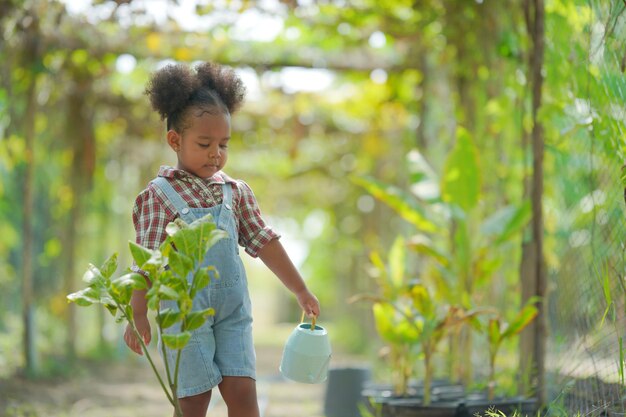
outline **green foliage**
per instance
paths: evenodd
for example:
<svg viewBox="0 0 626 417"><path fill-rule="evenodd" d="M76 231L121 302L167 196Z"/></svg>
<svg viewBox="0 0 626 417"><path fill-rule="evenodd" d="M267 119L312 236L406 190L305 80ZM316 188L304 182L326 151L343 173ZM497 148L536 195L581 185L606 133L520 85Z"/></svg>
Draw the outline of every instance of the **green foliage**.
<svg viewBox="0 0 626 417"><path fill-rule="evenodd" d="M462 128L458 128L456 135L456 142L454 147L447 158L441 183L442 198L446 203L459 206L466 213L475 207L479 200L481 195L481 191L480 170L477 149L472 140L469 132Z"/></svg>
<svg viewBox="0 0 626 417"><path fill-rule="evenodd" d="M378 295L357 295L353 300L368 300L373 302L372 309L378 334L391 348L393 361L392 366L396 372L397 379L394 383L398 395L407 395L408 380L413 371L413 363L417 353L421 353L424 363L424 404L430 404L430 387L433 374L432 359L444 337L452 330L462 324L476 318L478 311L466 311L458 306L437 301L427 287L416 280L411 280L407 274L406 255L407 245L402 237L397 237L387 256L386 263L376 251L371 254L370 259L377 271Z"/></svg>
<svg viewBox="0 0 626 417"><path fill-rule="evenodd" d="M457 146L446 164L446 170L442 176L442 189L448 190L440 199L435 197L438 193L436 187L430 193L431 198L426 200L399 190L395 187L367 177L355 177L353 181L393 209L404 219L419 218L429 218L428 227L423 227L423 223L412 222L419 232L408 240L409 247L427 260L433 261L441 271L437 274L445 279L432 283L449 302L470 306L475 284L485 284L494 273L504 255L497 250L518 236L530 219L531 211L529 202L517 205L510 205L494 210L485 219L479 220L471 209L482 196L479 187L472 197L464 192L479 176L478 165L469 161L475 161L475 151L466 132L460 130ZM414 182L411 187L423 193L425 182L430 188L436 176L423 157L415 150L408 156ZM468 171L467 177L458 173Z"/></svg>
<svg viewBox="0 0 626 417"><path fill-rule="evenodd" d="M476 320L472 321L475 327L484 332L488 343L489 357L489 371L488 394L488 399L493 400L495 396L496 379L495 365L498 352L503 342L513 337L518 334L532 322L538 316L538 310L535 304L541 301L536 297L532 297L514 316L510 321L506 322L500 313L494 316L490 317L485 325Z"/></svg>
<svg viewBox="0 0 626 417"><path fill-rule="evenodd" d="M352 181L357 185L361 186L376 198L383 200L403 218L419 230L427 232L433 232L437 231L437 227L427 216L423 209L413 201L410 195L394 186L389 184L385 184L377 180L370 177L365 176L363 177L352 177Z"/></svg>
<svg viewBox="0 0 626 417"><path fill-rule="evenodd" d="M119 322L124 321L130 324L168 399L174 406L177 413L181 415L176 392L179 360L181 351L188 343L192 331L202 326L208 317L214 314L214 310L210 308L198 311L192 311L194 295L209 284L211 273L216 276L217 270L212 266L202 266L204 255L213 245L226 236L226 232L216 227L210 214L189 224L178 218L166 227L167 237L158 250L151 250L129 241L129 250L137 266L146 272L150 286L142 274L130 272L116 278L112 278L117 268L117 253L108 258L100 268L90 264L82 279L88 286L67 296L69 301L83 307L101 303ZM131 299L133 292L147 290L146 296L148 308L157 312L156 316L160 338L168 348L178 350L175 369L170 371L168 362L164 360L169 390L165 385L151 358L147 348L135 325ZM175 300L178 307L176 311L171 308L160 310L159 306L163 300ZM164 334L163 330L177 323L181 323L181 332L174 334Z"/></svg>
<svg viewBox="0 0 626 417"><path fill-rule="evenodd" d="M401 236L397 238L389 253L389 267L385 266L378 255L371 256L372 263L377 267L379 279L377 283L385 299L374 304L374 315L381 338L391 344L419 345L425 359L426 379L429 384L431 360L440 342L450 329L471 321L475 323L479 310L470 311L477 302L474 294L476 287L488 284L505 256L498 249L519 235L530 219L530 204L510 205L493 211L482 220L475 215L477 203L481 200L480 171L476 149L467 130L458 128L456 144L447 159L440 182L440 189L434 186L437 176L424 157L414 149L408 159L412 179L411 190L417 190L414 195L403 192L396 187L367 177L355 177L353 181L398 213L404 220L432 218L427 229L422 222L411 221L418 233L408 240L407 246L423 259L431 262L435 268L422 268L422 284L407 285L405 274L406 265L405 243ZM493 339L489 339L497 349L502 341L511 336L510 330L501 332L497 320L489 325ZM463 345L459 350L468 357L461 359L465 368L470 361L471 346ZM408 353L413 349L409 347L402 350ZM425 402L430 400L425 390ZM459 332L454 332L454 338L458 338ZM430 287L436 289L431 295ZM427 188L427 199L423 197ZM456 354L451 348L450 355ZM408 304L403 298L411 300ZM451 343L460 343L455 339Z"/></svg>

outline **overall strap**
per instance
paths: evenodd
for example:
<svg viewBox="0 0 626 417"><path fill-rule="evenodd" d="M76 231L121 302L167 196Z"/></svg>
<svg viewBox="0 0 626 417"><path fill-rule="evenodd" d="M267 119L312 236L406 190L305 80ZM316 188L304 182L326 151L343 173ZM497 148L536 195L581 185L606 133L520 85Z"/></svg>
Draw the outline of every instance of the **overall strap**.
<svg viewBox="0 0 626 417"><path fill-rule="evenodd" d="M151 181L151 182L160 189L174 206L180 217L184 220L189 223L193 219L189 219L188 216L190 212L189 208L187 204L184 200L174 189L167 179L163 177L158 177Z"/></svg>
<svg viewBox="0 0 626 417"><path fill-rule="evenodd" d="M229 220L228 214L232 214L232 185L227 182L222 185L222 189L223 195L222 204L219 217L217 220L218 227L223 228L225 227Z"/></svg>

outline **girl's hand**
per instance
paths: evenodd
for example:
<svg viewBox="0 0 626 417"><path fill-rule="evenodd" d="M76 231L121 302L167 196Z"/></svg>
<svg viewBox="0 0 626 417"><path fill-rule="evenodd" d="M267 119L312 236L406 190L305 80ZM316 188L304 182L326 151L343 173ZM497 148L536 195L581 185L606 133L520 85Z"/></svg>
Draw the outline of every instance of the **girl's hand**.
<svg viewBox="0 0 626 417"><path fill-rule="evenodd" d="M316 296L307 289L305 289L295 294L298 302L300 306L307 316L310 318L314 316L317 317L320 315L320 307L319 302Z"/></svg>
<svg viewBox="0 0 626 417"><path fill-rule="evenodd" d="M140 316L134 317L135 325L139 333L142 337L146 346L148 346L151 340L151 329L149 321L147 315L138 315ZM126 329L124 335L124 340L129 348L136 353L143 356L143 353L140 341L137 338L130 324L127 324Z"/></svg>

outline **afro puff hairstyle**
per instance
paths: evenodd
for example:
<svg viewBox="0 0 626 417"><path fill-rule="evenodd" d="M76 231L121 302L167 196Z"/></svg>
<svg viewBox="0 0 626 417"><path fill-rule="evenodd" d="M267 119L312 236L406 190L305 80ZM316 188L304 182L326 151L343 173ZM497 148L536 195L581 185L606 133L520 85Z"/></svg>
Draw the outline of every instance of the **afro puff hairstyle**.
<svg viewBox="0 0 626 417"><path fill-rule="evenodd" d="M153 108L160 114L161 119L167 119L167 129L173 129L181 132L184 128L184 122L188 108L200 108L211 113L218 111L230 115L240 108L245 98L246 90L244 85L233 69L212 62L203 62L192 68L182 64L169 64L153 73L148 83L145 91L149 98Z"/></svg>

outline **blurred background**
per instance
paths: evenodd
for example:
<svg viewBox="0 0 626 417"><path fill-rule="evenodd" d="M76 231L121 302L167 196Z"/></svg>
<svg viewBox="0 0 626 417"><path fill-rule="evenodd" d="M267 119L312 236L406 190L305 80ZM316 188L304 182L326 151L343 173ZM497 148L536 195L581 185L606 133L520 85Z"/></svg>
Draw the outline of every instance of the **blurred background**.
<svg viewBox="0 0 626 417"><path fill-rule="evenodd" d="M249 90L244 107L235 115L227 174L250 183L266 219L282 236L282 242L322 304L320 323L329 326L334 349L372 367L381 378L394 370L386 367L383 346L368 302L348 302L357 294L377 292L380 273L371 262L372 251L385 257L399 237L413 243L404 261L407 280L474 280L461 302L497 308L509 318L530 295L539 294L546 300L540 322L545 335L546 368L554 373L548 384L553 397L576 378L590 377L623 383L624 284L623 191L620 181L626 112L625 3L617 0L384 0L277 0L255 1L149 0L1 0L0 13L0 377L69 375L78 360L134 361L121 340L123 329L102 308L79 309L66 302L66 295L82 287L81 276L89 263L99 265L115 251L120 255L120 275L131 262L126 243L135 238L130 215L134 199L161 166L177 163L165 140L165 126L150 106L143 89L151 72L171 62L214 61L235 68ZM246 257L254 308L257 344L280 346L301 317L294 299L260 262ZM521 347L517 339L505 343L501 373L505 391L517 391ZM433 265L431 247L438 247L448 260L462 260L454 269ZM476 348L474 372L480 376L488 371Z"/></svg>

